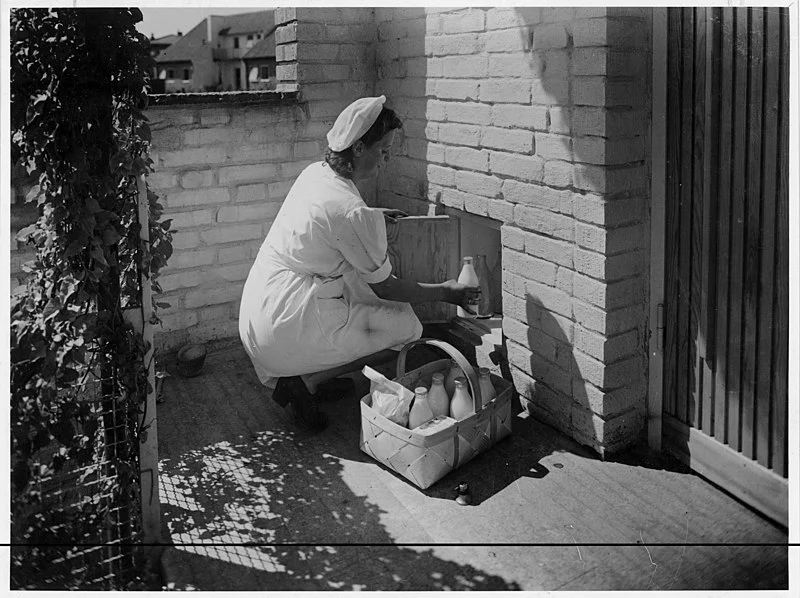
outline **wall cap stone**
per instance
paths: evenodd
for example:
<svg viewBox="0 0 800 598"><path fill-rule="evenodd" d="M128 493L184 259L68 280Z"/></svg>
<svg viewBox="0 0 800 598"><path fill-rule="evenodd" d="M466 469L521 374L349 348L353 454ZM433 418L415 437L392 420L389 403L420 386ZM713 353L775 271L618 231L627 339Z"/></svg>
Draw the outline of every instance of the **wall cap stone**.
<svg viewBox="0 0 800 598"><path fill-rule="evenodd" d="M299 102L299 91L278 91L268 90L263 91L212 92L196 93L183 93L153 94L148 96L149 107L180 106L198 104L227 105L258 104L293 104Z"/></svg>

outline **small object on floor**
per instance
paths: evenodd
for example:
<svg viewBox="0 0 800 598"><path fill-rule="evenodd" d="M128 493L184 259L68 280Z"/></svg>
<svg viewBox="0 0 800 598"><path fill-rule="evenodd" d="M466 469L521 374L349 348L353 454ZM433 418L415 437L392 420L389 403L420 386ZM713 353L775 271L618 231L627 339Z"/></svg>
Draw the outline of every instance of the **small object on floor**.
<svg viewBox="0 0 800 598"><path fill-rule="evenodd" d="M165 378L170 376L169 372L163 371L156 371L155 375L156 383L155 391L156 397L156 403L160 404L164 402L163 389L163 382Z"/></svg>
<svg viewBox="0 0 800 598"><path fill-rule="evenodd" d="M204 344L188 344L181 348L177 355L177 368L182 377L193 377L200 374L206 357L206 348Z"/></svg>
<svg viewBox="0 0 800 598"><path fill-rule="evenodd" d="M471 504L471 494L467 483L461 483L454 489L458 494L455 500L460 505L467 505Z"/></svg>

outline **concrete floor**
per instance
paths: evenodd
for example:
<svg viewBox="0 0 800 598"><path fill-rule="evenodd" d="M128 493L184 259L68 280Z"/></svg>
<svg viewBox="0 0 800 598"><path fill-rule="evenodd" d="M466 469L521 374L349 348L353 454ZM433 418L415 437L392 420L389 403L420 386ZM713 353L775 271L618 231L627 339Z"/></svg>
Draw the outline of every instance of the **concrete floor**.
<svg viewBox="0 0 800 598"><path fill-rule="evenodd" d="M202 590L575 590L786 589L788 585L788 534L680 465L635 450L607 462L532 418L516 417L512 436L423 492L360 452L358 398L369 389L364 381L353 395L323 405L331 417L331 426L317 436L300 430L259 384L244 352L235 346L210 354L201 375L190 379L167 377L158 413L163 538L176 544L164 553L165 584ZM473 506L460 506L455 501L454 484L466 480L473 491Z"/></svg>

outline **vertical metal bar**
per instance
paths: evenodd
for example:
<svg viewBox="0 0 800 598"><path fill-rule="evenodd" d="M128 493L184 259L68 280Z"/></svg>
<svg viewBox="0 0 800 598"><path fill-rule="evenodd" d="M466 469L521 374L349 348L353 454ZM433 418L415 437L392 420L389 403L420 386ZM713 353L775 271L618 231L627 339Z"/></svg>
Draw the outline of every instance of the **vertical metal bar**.
<svg viewBox="0 0 800 598"><path fill-rule="evenodd" d="M652 83L653 87L652 106L651 158L652 162L651 199L650 312L649 376L648 403L648 446L655 451L661 451L662 436L663 388L664 371L663 318L666 232L665 228L666 210L667 67L668 19L666 8L654 8L653 12L652 33L653 46L652 53Z"/></svg>
<svg viewBox="0 0 800 598"><path fill-rule="evenodd" d="M140 429L144 430L140 450L140 479L143 535L145 543L161 542L160 505L158 479L158 441L156 411L156 393L154 347L154 334L152 322L152 292L150 278L140 272L142 325L141 331L147 351L144 358L147 369L148 388L144 413L140 419ZM149 206L145 176L140 176L137 182L139 194L138 204L140 229L140 236L145 243L149 243Z"/></svg>

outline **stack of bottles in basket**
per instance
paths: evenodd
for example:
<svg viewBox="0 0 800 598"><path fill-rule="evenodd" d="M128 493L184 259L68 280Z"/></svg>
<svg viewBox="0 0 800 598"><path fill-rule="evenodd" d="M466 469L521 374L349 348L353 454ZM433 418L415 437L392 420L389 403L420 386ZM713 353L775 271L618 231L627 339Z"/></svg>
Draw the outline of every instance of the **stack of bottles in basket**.
<svg viewBox="0 0 800 598"><path fill-rule="evenodd" d="M436 425L447 425L448 419L457 420L462 420L475 413L472 398L467 381L455 360L451 360L450 368L446 376L441 373L435 373L432 377L431 387L419 386L414 389L415 396L410 409L409 416L408 428L414 429L430 427ZM479 368L479 380L482 405L486 405L496 396L496 392L490 379L489 370L485 368Z"/></svg>

